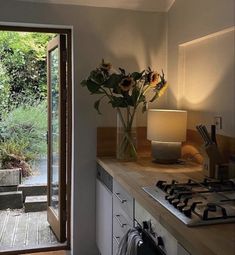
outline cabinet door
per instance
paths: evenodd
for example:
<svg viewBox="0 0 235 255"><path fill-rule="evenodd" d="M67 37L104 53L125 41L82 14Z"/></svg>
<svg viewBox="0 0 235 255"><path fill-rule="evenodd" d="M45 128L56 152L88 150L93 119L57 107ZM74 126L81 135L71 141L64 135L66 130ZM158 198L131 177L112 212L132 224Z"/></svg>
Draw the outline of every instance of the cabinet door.
<svg viewBox="0 0 235 255"><path fill-rule="evenodd" d="M112 255L112 194L97 178L96 181L96 241L99 251L101 255Z"/></svg>

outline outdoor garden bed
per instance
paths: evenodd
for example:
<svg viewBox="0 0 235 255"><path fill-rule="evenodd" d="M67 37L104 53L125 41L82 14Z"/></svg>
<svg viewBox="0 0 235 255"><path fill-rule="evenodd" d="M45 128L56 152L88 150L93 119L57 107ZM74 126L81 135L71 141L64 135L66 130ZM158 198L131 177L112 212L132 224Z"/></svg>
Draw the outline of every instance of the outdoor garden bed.
<svg viewBox="0 0 235 255"><path fill-rule="evenodd" d="M19 185L21 182L21 168L14 168L12 169L0 169L0 186L10 186Z"/></svg>

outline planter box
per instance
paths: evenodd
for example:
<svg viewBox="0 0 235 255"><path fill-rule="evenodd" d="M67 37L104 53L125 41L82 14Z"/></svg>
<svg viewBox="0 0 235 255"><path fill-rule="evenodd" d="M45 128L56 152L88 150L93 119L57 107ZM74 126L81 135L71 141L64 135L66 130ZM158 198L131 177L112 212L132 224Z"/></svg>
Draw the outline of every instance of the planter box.
<svg viewBox="0 0 235 255"><path fill-rule="evenodd" d="M19 168L16 168L12 169L0 169L0 186L8 186L19 185L21 182L21 169Z"/></svg>

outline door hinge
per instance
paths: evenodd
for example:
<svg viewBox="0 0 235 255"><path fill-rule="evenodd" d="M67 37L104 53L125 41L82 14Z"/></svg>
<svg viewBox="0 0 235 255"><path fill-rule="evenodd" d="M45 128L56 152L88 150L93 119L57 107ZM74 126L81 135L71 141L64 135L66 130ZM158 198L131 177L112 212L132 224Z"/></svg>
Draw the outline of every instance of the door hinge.
<svg viewBox="0 0 235 255"><path fill-rule="evenodd" d="M63 62L67 62L67 50L63 50L62 55Z"/></svg>

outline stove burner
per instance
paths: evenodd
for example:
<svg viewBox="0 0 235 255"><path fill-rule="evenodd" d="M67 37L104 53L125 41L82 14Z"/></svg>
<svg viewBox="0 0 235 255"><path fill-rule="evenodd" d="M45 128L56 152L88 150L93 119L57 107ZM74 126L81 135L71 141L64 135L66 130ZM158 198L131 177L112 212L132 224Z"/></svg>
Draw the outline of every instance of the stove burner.
<svg viewBox="0 0 235 255"><path fill-rule="evenodd" d="M161 180L156 183L156 187L152 186L143 188L149 195L159 202L187 225L192 226L210 224L230 222L235 222L235 184L232 180L221 181L213 180L206 178L202 182L198 182L191 179L184 183L180 183L173 179L171 183Z"/></svg>

